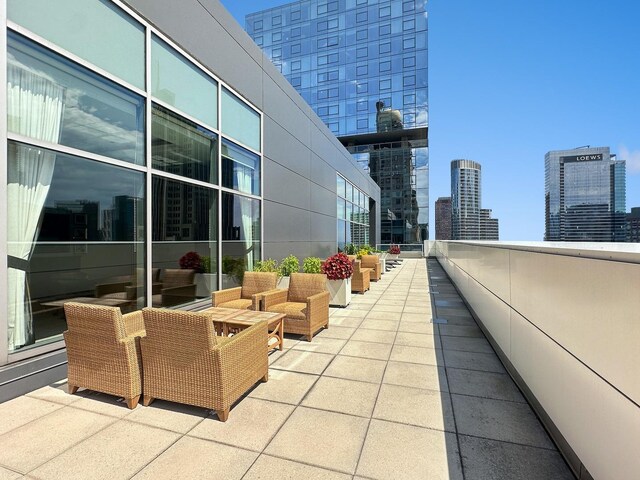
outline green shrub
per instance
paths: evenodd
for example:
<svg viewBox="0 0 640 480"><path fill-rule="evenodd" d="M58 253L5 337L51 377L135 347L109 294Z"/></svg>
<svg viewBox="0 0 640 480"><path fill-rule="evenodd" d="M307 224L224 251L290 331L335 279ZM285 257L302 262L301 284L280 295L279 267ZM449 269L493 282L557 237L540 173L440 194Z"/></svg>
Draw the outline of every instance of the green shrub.
<svg viewBox="0 0 640 480"><path fill-rule="evenodd" d="M212 266L211 257L209 256L202 256L201 259L201 266L203 270L204 273L211 273L212 271Z"/></svg>
<svg viewBox="0 0 640 480"><path fill-rule="evenodd" d="M222 273L232 276L238 284L241 284L243 279L244 273L246 269L245 260L244 258L236 258L229 256L223 256L222 261Z"/></svg>
<svg viewBox="0 0 640 480"><path fill-rule="evenodd" d="M321 273L321 268L322 260L317 257L308 257L303 260L303 273Z"/></svg>
<svg viewBox="0 0 640 480"><path fill-rule="evenodd" d="M285 257L280 264L279 268L279 272L281 276L289 276L293 273L299 272L300 268L300 264L298 258L293 255L288 255L290 256Z"/></svg>
<svg viewBox="0 0 640 480"><path fill-rule="evenodd" d="M369 255L369 250L368 250L365 248L360 248L357 253L357 258L359 259L364 255Z"/></svg>
<svg viewBox="0 0 640 480"><path fill-rule="evenodd" d="M356 255L358 250L357 246L351 243L345 245L345 253L348 255Z"/></svg>
<svg viewBox="0 0 640 480"><path fill-rule="evenodd" d="M277 263L274 259L269 258L269 259L258 261L256 261L254 267L254 271L259 272L274 272L278 273L279 271Z"/></svg>

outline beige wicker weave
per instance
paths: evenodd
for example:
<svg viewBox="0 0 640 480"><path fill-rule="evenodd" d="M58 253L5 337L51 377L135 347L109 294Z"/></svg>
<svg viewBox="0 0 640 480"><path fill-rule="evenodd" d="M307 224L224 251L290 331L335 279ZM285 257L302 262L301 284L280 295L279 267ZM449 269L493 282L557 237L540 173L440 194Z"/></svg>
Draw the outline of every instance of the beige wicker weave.
<svg viewBox="0 0 640 480"><path fill-rule="evenodd" d="M122 315L119 308L95 305L67 302L64 307L68 328L64 333L68 360L68 385L69 393L73 394L81 387L125 398L128 406L131 410L137 406L141 393L141 359L138 338L145 335L142 312L138 311Z"/></svg>
<svg viewBox="0 0 640 480"><path fill-rule="evenodd" d="M229 338L216 336L212 319L208 314L163 309L145 308L143 312L147 335L141 339L142 355L144 365L143 378L144 389L143 404L148 405L156 398L215 410L220 420L226 422L231 405L259 380L268 381L267 330L267 321L261 321Z"/></svg>
<svg viewBox="0 0 640 480"><path fill-rule="evenodd" d="M363 255L361 258L361 267L365 268L369 268L372 270L370 274L370 281L377 281L381 279L382 273L382 267L380 259L377 255Z"/></svg>
<svg viewBox="0 0 640 480"><path fill-rule="evenodd" d="M362 293L362 294L370 288L370 278L372 269L368 268L363 268L361 265L361 261L357 259L353 261L353 273L351 283L351 288L352 292Z"/></svg>
<svg viewBox="0 0 640 480"><path fill-rule="evenodd" d="M152 305L155 307L165 307L183 304L194 300L196 295L195 271L190 269L165 269L162 274L161 285L154 285L153 290ZM158 289L161 292L157 293Z"/></svg>
<svg viewBox="0 0 640 480"><path fill-rule="evenodd" d="M329 328L329 305L330 295L326 288L326 276L321 274L291 273L289 290L277 290L265 293L263 297L263 307L265 311L281 313L285 314L284 328L285 332L305 335L308 341L312 341L313 335L322 327Z"/></svg>
<svg viewBox="0 0 640 480"><path fill-rule="evenodd" d="M262 293L276 288L277 280L277 273L273 272L245 272L244 274L242 287L238 287L212 292L212 305L215 307L234 308L241 309L260 310L260 304L262 297Z"/></svg>

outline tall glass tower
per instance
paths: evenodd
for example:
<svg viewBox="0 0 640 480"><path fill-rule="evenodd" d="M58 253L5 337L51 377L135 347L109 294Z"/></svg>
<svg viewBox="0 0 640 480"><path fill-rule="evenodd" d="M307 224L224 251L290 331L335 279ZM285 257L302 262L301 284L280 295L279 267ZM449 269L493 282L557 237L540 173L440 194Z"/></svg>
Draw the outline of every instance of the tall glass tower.
<svg viewBox="0 0 640 480"><path fill-rule="evenodd" d="M247 15L245 29L290 82L381 188L381 243L417 243L429 237L428 150L427 21L426 0L303 0ZM350 244L352 239L337 239Z"/></svg>
<svg viewBox="0 0 640 480"><path fill-rule="evenodd" d="M452 239L457 240L481 240L481 165L475 161L460 159L451 161L451 207Z"/></svg>
<svg viewBox="0 0 640 480"><path fill-rule="evenodd" d="M625 229L626 201L626 162L611 154L608 146L555 151L548 152L545 156L545 241L559 241L624 242L626 234Z"/></svg>

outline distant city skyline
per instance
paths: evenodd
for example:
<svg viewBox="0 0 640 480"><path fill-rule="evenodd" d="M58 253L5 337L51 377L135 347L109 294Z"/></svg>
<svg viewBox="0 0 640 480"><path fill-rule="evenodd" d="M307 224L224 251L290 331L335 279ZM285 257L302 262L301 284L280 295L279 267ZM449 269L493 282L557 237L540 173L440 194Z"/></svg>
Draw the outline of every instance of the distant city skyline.
<svg viewBox="0 0 640 480"><path fill-rule="evenodd" d="M640 59L633 46L640 44L640 33L635 20L640 17L640 4L629 2L602 3L591 0L524 2L502 2L495 8L470 0L431 1L427 5L429 20L429 56L430 222L433 226L436 198L450 195L450 160L457 158L473 158L483 165L483 202L492 207L494 216L500 218L500 240L539 240L544 239L544 156L547 151L569 149L586 145L611 147L611 152L627 164L627 210L640 205L640 94L637 86ZM278 0L248 0L240 3L223 0L224 4L243 27L246 13L288 3ZM429 238L436 238L433 228ZM587 34L596 31L608 34Z"/></svg>

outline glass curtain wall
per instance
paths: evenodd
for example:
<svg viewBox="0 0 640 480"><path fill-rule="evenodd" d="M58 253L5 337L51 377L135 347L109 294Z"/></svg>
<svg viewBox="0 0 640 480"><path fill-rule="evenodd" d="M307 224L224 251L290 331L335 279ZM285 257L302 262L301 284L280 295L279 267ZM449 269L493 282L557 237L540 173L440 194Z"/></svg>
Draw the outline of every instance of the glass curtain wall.
<svg viewBox="0 0 640 480"><path fill-rule="evenodd" d="M7 105L8 141L7 163L8 265L8 355L51 343L55 349L66 326L62 304L68 301L120 307L124 313L149 305L174 307L205 298L219 286L219 276L228 272L236 284L261 256L261 114L153 30L150 51L145 53L145 33L152 28L108 0L90 0L81 3L63 0L65 16L43 0L8 0ZM79 15L94 36L89 43L68 21ZM220 253L236 261L235 266L226 269ZM21 26L21 35L12 30L12 21ZM37 43L42 36L52 48Z"/></svg>
<svg viewBox="0 0 640 480"><path fill-rule="evenodd" d="M370 230L369 219L369 197L340 175L337 175L337 242L339 251L344 251L346 244L363 245L368 245L370 240L369 237Z"/></svg>

